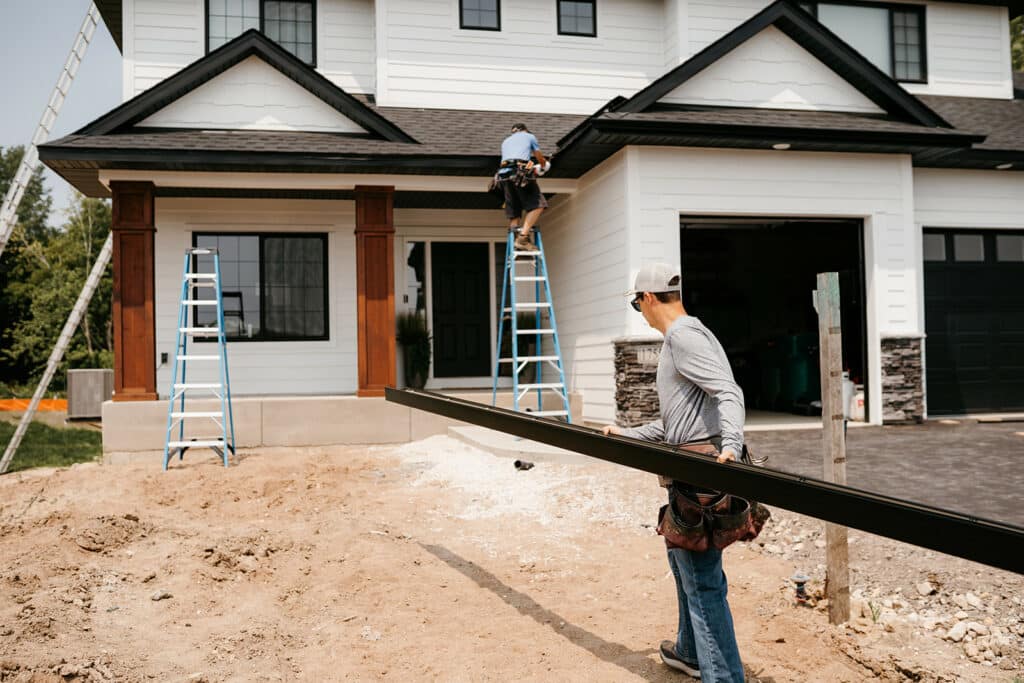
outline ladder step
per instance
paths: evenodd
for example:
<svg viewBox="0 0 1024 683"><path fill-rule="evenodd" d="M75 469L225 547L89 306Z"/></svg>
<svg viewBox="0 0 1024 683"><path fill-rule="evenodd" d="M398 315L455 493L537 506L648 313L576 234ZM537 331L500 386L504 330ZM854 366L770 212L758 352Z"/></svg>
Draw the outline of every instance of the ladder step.
<svg viewBox="0 0 1024 683"><path fill-rule="evenodd" d="M221 385L218 383L177 383L173 385L175 389L220 389Z"/></svg>
<svg viewBox="0 0 1024 683"><path fill-rule="evenodd" d="M178 355L177 358L179 360L183 360L188 361L192 360L203 361L209 361L220 360L220 355Z"/></svg>
<svg viewBox="0 0 1024 683"><path fill-rule="evenodd" d="M205 437L200 439L187 441L168 441L168 448L193 447L210 447L214 446L223 447L224 443L224 438Z"/></svg>
<svg viewBox="0 0 1024 683"><path fill-rule="evenodd" d="M183 275L187 279L193 280L208 279L216 280L216 273L187 273Z"/></svg>
<svg viewBox="0 0 1024 683"><path fill-rule="evenodd" d="M559 360L559 356L554 355L552 356L521 356L515 359L511 358L503 358L499 361L505 363L528 361L531 362L554 361Z"/></svg>
<svg viewBox="0 0 1024 683"><path fill-rule="evenodd" d="M513 251L513 257L525 256L532 257L536 257L540 255L540 251Z"/></svg>
<svg viewBox="0 0 1024 683"><path fill-rule="evenodd" d="M545 278L542 276L518 276L513 279L516 281L526 281L539 282L544 281Z"/></svg>
<svg viewBox="0 0 1024 683"><path fill-rule="evenodd" d="M201 306L216 306L218 302L215 300L204 300L186 299L181 301L182 305Z"/></svg>
<svg viewBox="0 0 1024 683"><path fill-rule="evenodd" d="M187 412L172 412L172 418L184 418L201 417L205 418L216 417L220 418L223 414L219 411L195 411L191 412L185 411Z"/></svg>
<svg viewBox="0 0 1024 683"><path fill-rule="evenodd" d="M552 329L520 329L522 330L517 330L517 334L527 335L528 334L554 334L555 331Z"/></svg>
<svg viewBox="0 0 1024 683"><path fill-rule="evenodd" d="M556 411L531 411L527 413L528 415L544 417L551 416L568 416L568 412L564 410L558 410Z"/></svg>
<svg viewBox="0 0 1024 683"><path fill-rule="evenodd" d="M523 390L546 389L563 388L564 384L560 383L549 383L519 384L517 389Z"/></svg>
<svg viewBox="0 0 1024 683"><path fill-rule="evenodd" d="M195 327L185 327L178 330L183 333L199 335L216 335L220 333L219 328Z"/></svg>
<svg viewBox="0 0 1024 683"><path fill-rule="evenodd" d="M515 306L516 309L530 309L551 308L551 303L516 303ZM507 307L502 310L505 312L510 312L513 310Z"/></svg>

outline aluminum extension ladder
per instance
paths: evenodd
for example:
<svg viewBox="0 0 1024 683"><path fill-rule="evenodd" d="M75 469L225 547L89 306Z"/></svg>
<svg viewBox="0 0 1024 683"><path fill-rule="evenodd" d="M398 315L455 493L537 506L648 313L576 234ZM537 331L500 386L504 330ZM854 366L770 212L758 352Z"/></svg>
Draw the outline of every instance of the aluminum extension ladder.
<svg viewBox="0 0 1024 683"><path fill-rule="evenodd" d="M514 248L515 231L510 231L507 240L493 382L492 405L496 405L499 374L503 364L511 364L513 403L515 411L525 411L535 416L561 418L571 423L570 409L564 370L542 238L539 230L533 229L536 236L537 251L519 251ZM543 403L545 392L554 392L561 400L562 408L558 410L544 410ZM501 358L502 343L506 318L510 324L511 357ZM534 336L533 355L524 356L519 354L520 338ZM517 318L519 312L533 313L532 328L520 329ZM530 291L529 283L533 284L533 302L518 301L518 294L523 291L518 283L526 284L525 290ZM536 407L522 408L521 403L531 391L535 393ZM544 381L545 365L557 372L557 381ZM521 382L521 375L533 365L533 381ZM519 265L532 266L530 275L519 272ZM545 355L545 346L550 351Z"/></svg>
<svg viewBox="0 0 1024 683"><path fill-rule="evenodd" d="M221 456L225 467L229 464L228 453L235 454L235 441L226 344L221 272L218 251L213 248L188 248L185 252L176 341L168 409L167 430L162 469L167 470L169 460L176 454L182 459L186 450L193 447L208 447ZM219 382L189 382L185 379L190 362L218 364ZM220 400L220 410L208 411L190 411L186 409L186 396L195 391ZM185 439L185 422L192 419L208 420L218 427L219 434ZM216 353L189 353L188 339L216 337ZM197 321L199 309L216 306L214 326L200 325ZM213 272L200 273L193 270L198 264L200 256L212 256ZM200 289L213 289L213 298L199 296Z"/></svg>

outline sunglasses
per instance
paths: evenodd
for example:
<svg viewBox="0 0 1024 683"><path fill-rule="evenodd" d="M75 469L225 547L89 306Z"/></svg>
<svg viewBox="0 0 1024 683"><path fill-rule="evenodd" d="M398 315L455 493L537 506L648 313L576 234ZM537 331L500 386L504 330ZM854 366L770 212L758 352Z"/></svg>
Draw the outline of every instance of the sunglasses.
<svg viewBox="0 0 1024 683"><path fill-rule="evenodd" d="M643 292L636 294L636 297L629 303L636 312L641 312L640 303L643 297Z"/></svg>

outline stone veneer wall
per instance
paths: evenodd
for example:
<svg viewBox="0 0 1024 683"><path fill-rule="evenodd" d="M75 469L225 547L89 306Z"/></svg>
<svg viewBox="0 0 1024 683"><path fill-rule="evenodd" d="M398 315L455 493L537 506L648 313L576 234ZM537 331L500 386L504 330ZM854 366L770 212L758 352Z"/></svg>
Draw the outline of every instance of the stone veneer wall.
<svg viewBox="0 0 1024 683"><path fill-rule="evenodd" d="M656 372L663 340L659 337L644 336L642 337L624 337L613 340L614 347L615 391L615 421L618 426L628 427L641 425L659 418L659 404L656 386Z"/></svg>
<svg viewBox="0 0 1024 683"><path fill-rule="evenodd" d="M881 343L882 383L882 404L883 422L921 422L924 416L924 386L922 348L922 338L884 338Z"/></svg>

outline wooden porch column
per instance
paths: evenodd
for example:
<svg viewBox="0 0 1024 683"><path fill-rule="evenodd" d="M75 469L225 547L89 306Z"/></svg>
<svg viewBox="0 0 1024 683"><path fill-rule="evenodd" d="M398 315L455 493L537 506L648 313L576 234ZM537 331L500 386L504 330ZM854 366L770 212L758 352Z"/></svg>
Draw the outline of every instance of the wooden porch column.
<svg viewBox="0 0 1024 683"><path fill-rule="evenodd" d="M154 298L154 235L155 231L154 198L153 183L112 181L113 285L114 377L113 401L157 400Z"/></svg>
<svg viewBox="0 0 1024 683"><path fill-rule="evenodd" d="M356 228L358 361L359 385L357 395L362 397L383 396L385 386L396 384L396 347L395 332L393 186L355 186Z"/></svg>

